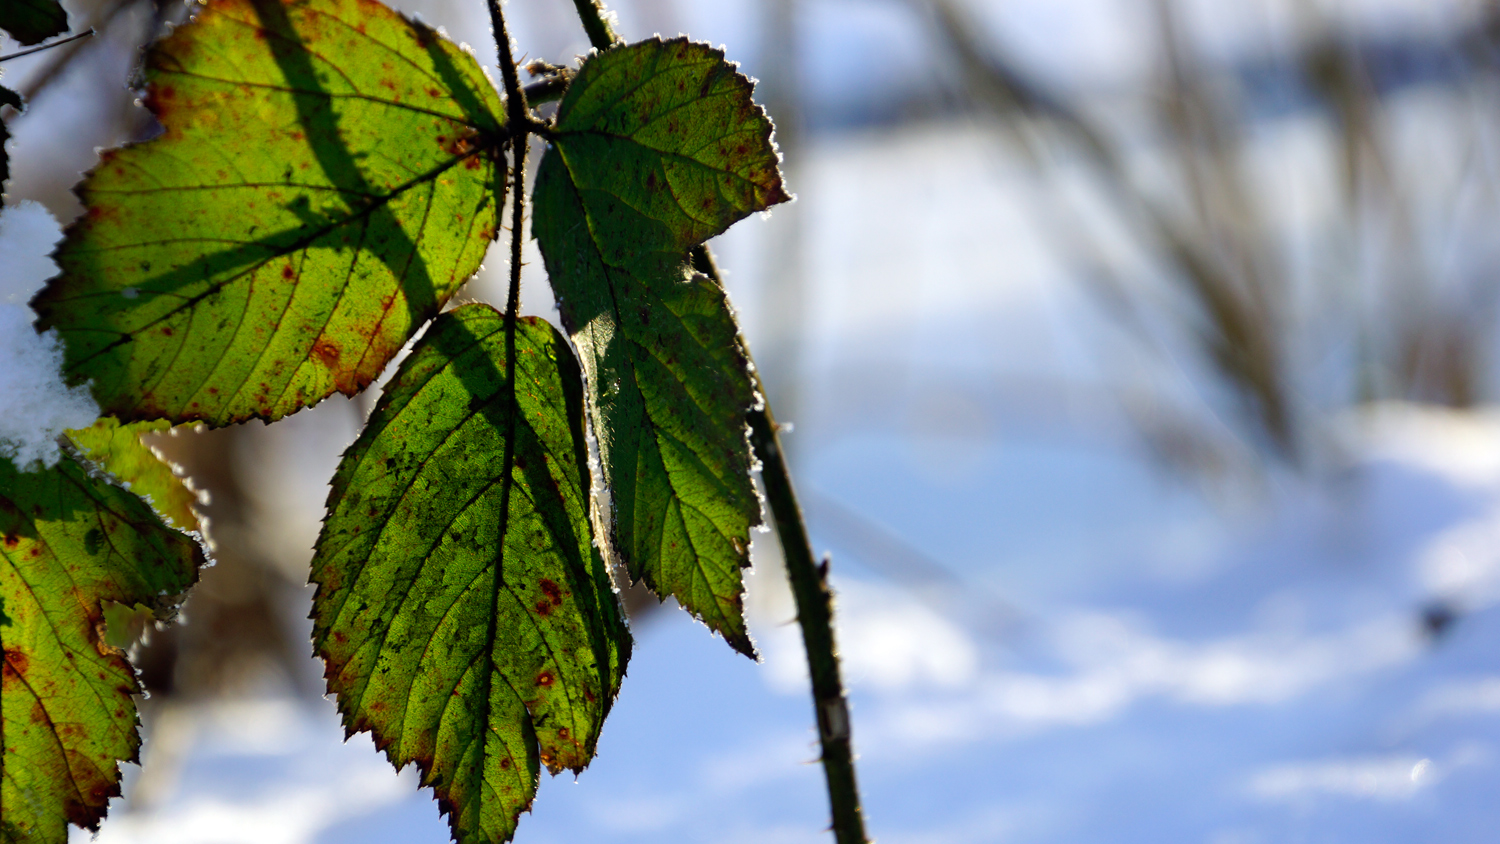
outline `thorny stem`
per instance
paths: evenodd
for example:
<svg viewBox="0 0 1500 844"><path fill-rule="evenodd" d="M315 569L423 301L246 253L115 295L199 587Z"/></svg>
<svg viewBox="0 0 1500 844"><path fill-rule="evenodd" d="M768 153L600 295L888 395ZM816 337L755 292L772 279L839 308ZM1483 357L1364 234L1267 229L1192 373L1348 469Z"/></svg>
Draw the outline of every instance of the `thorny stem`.
<svg viewBox="0 0 1500 844"><path fill-rule="evenodd" d="M606 18L601 0L573 0L579 17L593 47L599 50L607 49L622 40L613 30Z"/></svg>
<svg viewBox="0 0 1500 844"><path fill-rule="evenodd" d="M507 120L512 128L511 144L513 163L510 183L513 199L511 227L511 272L507 303L508 322L513 323L518 316L523 235L525 162L528 145L528 136L535 122L530 116L525 89L520 83L519 74L513 55L500 0L488 0L493 33L497 47L499 63L507 95Z"/></svg>
<svg viewBox="0 0 1500 844"><path fill-rule="evenodd" d="M505 383L510 391L505 410L505 478L499 490L499 510L504 515L510 513L511 462L516 442L516 355L516 322L520 317L520 249L526 206L526 143L532 124L531 115L526 107L526 92L520 85L520 73L516 73L516 60L510 51L510 33L505 26L505 14L499 6L500 0L489 0L489 22L495 33L495 46L499 59L499 71L505 82L505 117L511 128L510 143L511 162L509 187L512 200L510 215L510 289L505 296ZM495 639L495 620L498 615L499 593L505 584L504 550L495 558L495 582L490 608L489 641ZM493 683L493 665L485 680ZM504 549L505 539L503 531L498 545Z"/></svg>
<svg viewBox="0 0 1500 844"><path fill-rule="evenodd" d="M762 464L762 479L783 554L796 605L808 661L832 817L832 829L838 844L867 844L853 760L850 719L841 676L832 621L832 594L828 584L828 562L816 563L773 416L758 371L752 371L762 405L748 413L752 444ZM609 27L598 0L573 0L593 47L605 50L619 40ZM722 280L707 245L699 245L691 255L693 267L722 287ZM748 358L748 345L739 340Z"/></svg>
<svg viewBox="0 0 1500 844"><path fill-rule="evenodd" d="M525 200L524 181L528 141L527 132L518 132L511 141L513 163L510 181L513 201L511 227L511 270L506 309L512 322L519 314L520 282L522 264L523 226Z"/></svg>
<svg viewBox="0 0 1500 844"><path fill-rule="evenodd" d="M829 559L816 563L775 422L758 369L751 371L762 404L748 413L752 444L762 464L762 481L780 543L795 602L809 667L825 775L832 814L832 830L838 844L867 844L853 757L850 718L842 681L832 620L833 598L828 580ZM702 244L692 252L692 266L722 287L721 278L708 246ZM748 347L740 337L740 342L748 358Z"/></svg>

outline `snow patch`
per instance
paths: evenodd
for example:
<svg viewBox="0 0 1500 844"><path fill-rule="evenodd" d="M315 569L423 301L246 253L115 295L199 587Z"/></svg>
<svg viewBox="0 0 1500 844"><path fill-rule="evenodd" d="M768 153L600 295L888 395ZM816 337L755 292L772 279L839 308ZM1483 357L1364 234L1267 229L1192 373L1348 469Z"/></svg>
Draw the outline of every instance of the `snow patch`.
<svg viewBox="0 0 1500 844"><path fill-rule="evenodd" d="M4 209L0 216L0 256L5 256L0 262L0 304L23 305L46 281L59 271L50 255L62 235L60 227L45 207L36 201L24 200Z"/></svg>
<svg viewBox="0 0 1500 844"><path fill-rule="evenodd" d="M63 349L55 331L38 334L33 328L34 314L24 303L58 270L49 254L62 235L59 226L44 207L33 201L24 201L0 213L0 311L0 440L0 457L8 458L23 470L54 466L60 455L56 440L66 429L87 427L100 415L87 387L69 387L62 380Z"/></svg>
<svg viewBox="0 0 1500 844"><path fill-rule="evenodd" d="M39 335L33 328L31 311L23 306L4 304L0 306L0 395L5 399L0 405L0 457L8 458L25 471L54 466L60 455L56 438L68 429L88 427L99 415L99 409L85 386L69 387L62 380L63 350L54 330Z"/></svg>

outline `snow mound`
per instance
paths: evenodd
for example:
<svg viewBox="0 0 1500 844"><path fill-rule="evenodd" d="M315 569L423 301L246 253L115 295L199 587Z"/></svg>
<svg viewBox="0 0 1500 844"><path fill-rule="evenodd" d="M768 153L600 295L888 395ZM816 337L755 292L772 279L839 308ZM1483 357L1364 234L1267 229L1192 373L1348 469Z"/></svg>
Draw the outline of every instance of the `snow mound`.
<svg viewBox="0 0 1500 844"><path fill-rule="evenodd" d="M57 439L66 429L87 427L100 415L87 387L68 387L62 379L63 350L54 330L40 335L33 328L34 315L25 302L57 269L49 254L61 235L59 226L42 205L28 201L6 209L0 216L0 335L0 443L0 457L8 458L25 471L55 465L60 455Z"/></svg>

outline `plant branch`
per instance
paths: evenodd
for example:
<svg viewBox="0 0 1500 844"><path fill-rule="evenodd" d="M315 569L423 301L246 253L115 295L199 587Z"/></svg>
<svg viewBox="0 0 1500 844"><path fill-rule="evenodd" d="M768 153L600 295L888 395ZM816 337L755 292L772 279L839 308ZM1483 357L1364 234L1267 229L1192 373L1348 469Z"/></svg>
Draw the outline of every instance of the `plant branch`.
<svg viewBox="0 0 1500 844"><path fill-rule="evenodd" d="M107 40L101 38L74 41L66 45L66 49L59 51L44 69L30 76L25 86L19 92L28 103L34 103L43 92L59 79L77 58L88 48ZM93 15L88 27L91 32L107 32L118 17L137 4L138 0L118 0L106 9ZM153 18L153 28L160 23L159 18Z"/></svg>
<svg viewBox="0 0 1500 844"><path fill-rule="evenodd" d="M524 181L528 136L535 122L530 116L525 87L521 84L513 54L500 0L487 0L499 63L507 95L507 120L512 128L511 143L513 162L510 184L513 198L511 250L511 272L507 303L509 322L513 324L518 316L525 198Z"/></svg>
<svg viewBox="0 0 1500 844"><path fill-rule="evenodd" d="M506 310L512 322L519 314L520 285L522 265L523 233L523 224L525 201L525 166L528 148L528 135L523 131L513 135L511 143L513 161L511 178L512 200L510 275Z"/></svg>
<svg viewBox="0 0 1500 844"><path fill-rule="evenodd" d="M528 106L561 100L571 80L565 76L549 76L525 85L523 89ZM529 131L536 132L534 128Z"/></svg>
<svg viewBox="0 0 1500 844"><path fill-rule="evenodd" d="M751 372L762 403L748 413L752 445L762 464L762 481L784 557L788 578L794 595L810 673L825 774L832 815L832 829L838 844L867 844L852 752L851 721L841 675L832 620L832 593L828 582L829 560L816 563L775 422L758 369ZM709 248L703 244L692 251L692 266L722 287L721 279ZM748 358L749 349L741 337L740 342Z"/></svg>
<svg viewBox="0 0 1500 844"><path fill-rule="evenodd" d="M91 28L88 30L62 39L5 55L0 57L0 62L6 61L47 50L75 41L95 35L95 30Z"/></svg>

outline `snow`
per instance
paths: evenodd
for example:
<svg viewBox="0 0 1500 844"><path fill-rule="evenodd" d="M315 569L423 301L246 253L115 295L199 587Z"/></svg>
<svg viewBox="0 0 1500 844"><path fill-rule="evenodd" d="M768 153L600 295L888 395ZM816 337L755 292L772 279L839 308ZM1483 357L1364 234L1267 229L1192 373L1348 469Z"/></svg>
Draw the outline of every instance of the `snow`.
<svg viewBox="0 0 1500 844"><path fill-rule="evenodd" d="M70 387L62 381L63 350L54 330L39 335L33 328L34 315L24 302L57 270L49 255L61 234L56 222L39 203L26 201L0 211L0 309L0 416L0 457L8 458L24 471L54 465L61 455L56 440L66 429L87 427L100 415L86 386Z"/></svg>
<svg viewBox="0 0 1500 844"><path fill-rule="evenodd" d="M4 260L0 262L0 304L24 305L46 280L57 273L58 268L49 255L62 236L57 222L42 204L31 200L24 200L5 207L0 213L0 255L4 255Z"/></svg>
<svg viewBox="0 0 1500 844"><path fill-rule="evenodd" d="M1044 193L1061 190L1005 154L988 126L917 125L813 141L797 161L797 214L806 230L804 350L788 442L817 550L832 551L840 637L870 831L883 844L950 844L1177 841L1235 844L1306 841L1485 842L1494 838L1500 746L1500 408L1461 413L1392 404L1350 412L1318 433L1335 457L1304 478L1267 468L1258 485L1195 485L1168 474L1142 444L1120 406L1140 394L1151 412L1209 425L1194 377L1124 339L1075 281L1085 260L1058 248ZM576 779L544 777L534 814L522 818L520 842L826 842L827 813L798 630L767 536L758 533L748 612L765 664L740 659L685 615L670 608L637 624L634 660L591 767ZM444 842L447 827L411 770L396 774L362 734L344 743L331 700L298 700L273 686L257 697L147 714L144 773L133 767L98 842ZM973 4L1026 65L1059 84L1131 87L1153 72L1149 8L1118 0ZM348 441L353 415L337 401L274 426L255 462L275 482L257 497L278 560L300 578L337 449ZM811 1L805 41L820 48L812 108L836 98L872 64L879 80L923 74L929 60L912 41L909 4ZM1322 150L1327 129L1308 119L1267 127L1254 157L1256 183L1285 185L1287 228L1315 232L1340 212ZM754 348L782 317L759 296L769 224L752 218L715 244ZM1234 52L1290 20L1285 2L1190 20L1210 49ZM683 5L690 30L753 62L756 11L727 2ZM583 51L567 6L514 5L519 43L554 59ZM1463 4L1388 0L1333 8L1372 29L1445 28ZM458 36L485 45L483 4L411 2ZM0 345L27 344L41 368L56 372L55 353L23 323L0 325ZM1441 154L1421 187L1440 199L1458 156ZM1103 257L1113 266L1137 263L1118 233L1104 232ZM619 3L626 30L672 4ZM534 255L526 274L528 304L547 312ZM6 320L29 321L22 292L5 286ZM36 261L56 231L16 238ZM22 274L31 286L53 270L40 264ZM1455 620L1439 631L1423 620L1444 612ZM285 610L305 626L306 600Z"/></svg>
<svg viewBox="0 0 1500 844"><path fill-rule="evenodd" d="M834 549L839 620L870 829L881 842L1296 841L1484 841L1500 764L1500 671L1491 644L1500 632L1500 613L1490 604L1465 607L1450 632L1435 640L1421 629L1418 611L1449 587L1429 585L1429 560L1455 537L1494 524L1500 483L1476 483L1469 466L1453 461L1454 443L1470 443L1480 458L1500 447L1500 417L1388 405L1344 420L1348 489L1283 479L1274 501L1250 516L1211 518L1229 541L1203 544L1210 560L1186 581L1142 567L1103 590L1064 584L1025 606L1016 628L999 635L940 612ZM752 628L766 655L763 667L737 657L679 612L638 625L635 659L593 765L577 779L545 777L535 812L522 820L520 840L821 842L825 813L797 634L773 568L762 558L752 581ZM242 841L444 841L444 824L411 773L392 773L362 735L343 745L331 702L301 703L273 697L202 709L189 718L191 737L147 739L147 765L162 740L186 749L152 805L116 807L99 842ZM892 478L915 494L932 491L933 481L897 471ZM1121 492L1150 498L1151 488L1137 486ZM953 545L926 542L942 558ZM809 482L832 483L815 469Z"/></svg>

